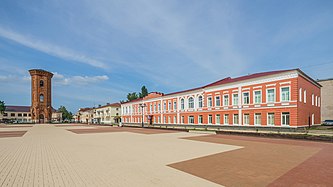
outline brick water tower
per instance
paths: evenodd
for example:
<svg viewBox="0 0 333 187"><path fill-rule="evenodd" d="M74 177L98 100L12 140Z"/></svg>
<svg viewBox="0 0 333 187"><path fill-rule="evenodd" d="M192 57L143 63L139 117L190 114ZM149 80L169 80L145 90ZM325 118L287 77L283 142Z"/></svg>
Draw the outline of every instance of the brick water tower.
<svg viewBox="0 0 333 187"><path fill-rule="evenodd" d="M47 71L39 69L30 69L29 72L31 76L31 94L32 98L31 103L31 109L30 107L32 121L36 123L47 123L51 122L52 116L52 105L51 100L52 102L51 93L51 80L53 76L53 74Z"/></svg>

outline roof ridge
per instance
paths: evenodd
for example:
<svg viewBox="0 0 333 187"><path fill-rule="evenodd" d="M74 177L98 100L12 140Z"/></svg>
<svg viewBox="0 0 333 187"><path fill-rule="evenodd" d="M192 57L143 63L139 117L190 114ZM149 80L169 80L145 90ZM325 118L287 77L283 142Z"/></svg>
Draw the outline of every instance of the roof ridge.
<svg viewBox="0 0 333 187"><path fill-rule="evenodd" d="M259 77L272 75L285 72L298 70L296 71L303 72L298 68L293 68L295 69L291 69L277 70L271 71L259 72L251 74L241 76L233 78L229 77L226 77L217 81L211 83L203 86L190 89L188 89L181 91L173 92L165 94L163 95L165 96L182 93L185 92L193 91L194 90L206 88L219 85L224 84L241 81L248 79L257 78ZM123 104L138 101L138 99L130 101L128 101L121 104ZM140 97L139 99L141 99Z"/></svg>

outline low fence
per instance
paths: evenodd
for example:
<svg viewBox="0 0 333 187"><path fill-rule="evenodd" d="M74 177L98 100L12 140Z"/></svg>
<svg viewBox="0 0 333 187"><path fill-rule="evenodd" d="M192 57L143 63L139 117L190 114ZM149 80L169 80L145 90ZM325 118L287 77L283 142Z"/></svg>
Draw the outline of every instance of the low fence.
<svg viewBox="0 0 333 187"><path fill-rule="evenodd" d="M146 123L145 122L144 127L158 128L171 129L176 129L197 130L218 131L232 130L233 131L237 130L242 131L264 131L285 132L305 132L307 131L307 127L281 127L271 126L273 127L267 126L248 126L228 125L203 125L183 124L153 124L151 125ZM143 125L140 123L123 123L123 126L141 127Z"/></svg>

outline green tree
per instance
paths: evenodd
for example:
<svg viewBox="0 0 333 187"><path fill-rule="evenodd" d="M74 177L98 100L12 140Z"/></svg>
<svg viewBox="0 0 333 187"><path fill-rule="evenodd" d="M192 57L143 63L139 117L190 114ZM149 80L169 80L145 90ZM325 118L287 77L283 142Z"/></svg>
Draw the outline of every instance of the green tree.
<svg viewBox="0 0 333 187"><path fill-rule="evenodd" d="M4 101L0 101L0 114L3 114L6 108L5 103Z"/></svg>
<svg viewBox="0 0 333 187"><path fill-rule="evenodd" d="M134 93L128 93L127 98L128 101L130 101L134 100L138 98L138 96L136 92L132 92Z"/></svg>
<svg viewBox="0 0 333 187"><path fill-rule="evenodd" d="M144 86L142 86L141 91L141 93L139 93L139 97L142 98L148 95L148 91L146 87Z"/></svg>
<svg viewBox="0 0 333 187"><path fill-rule="evenodd" d="M60 106L58 110L58 111L62 113L62 120L72 120L73 116L71 112L68 112L68 111L65 106Z"/></svg>

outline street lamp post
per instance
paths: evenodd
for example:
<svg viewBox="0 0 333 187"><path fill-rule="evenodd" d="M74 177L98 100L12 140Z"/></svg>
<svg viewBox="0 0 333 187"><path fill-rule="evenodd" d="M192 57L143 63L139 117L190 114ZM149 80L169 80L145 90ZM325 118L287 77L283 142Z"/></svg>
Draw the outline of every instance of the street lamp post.
<svg viewBox="0 0 333 187"><path fill-rule="evenodd" d="M139 104L140 108L141 106L142 120L142 128L144 128L144 109L146 106L146 104L142 103L144 104Z"/></svg>

